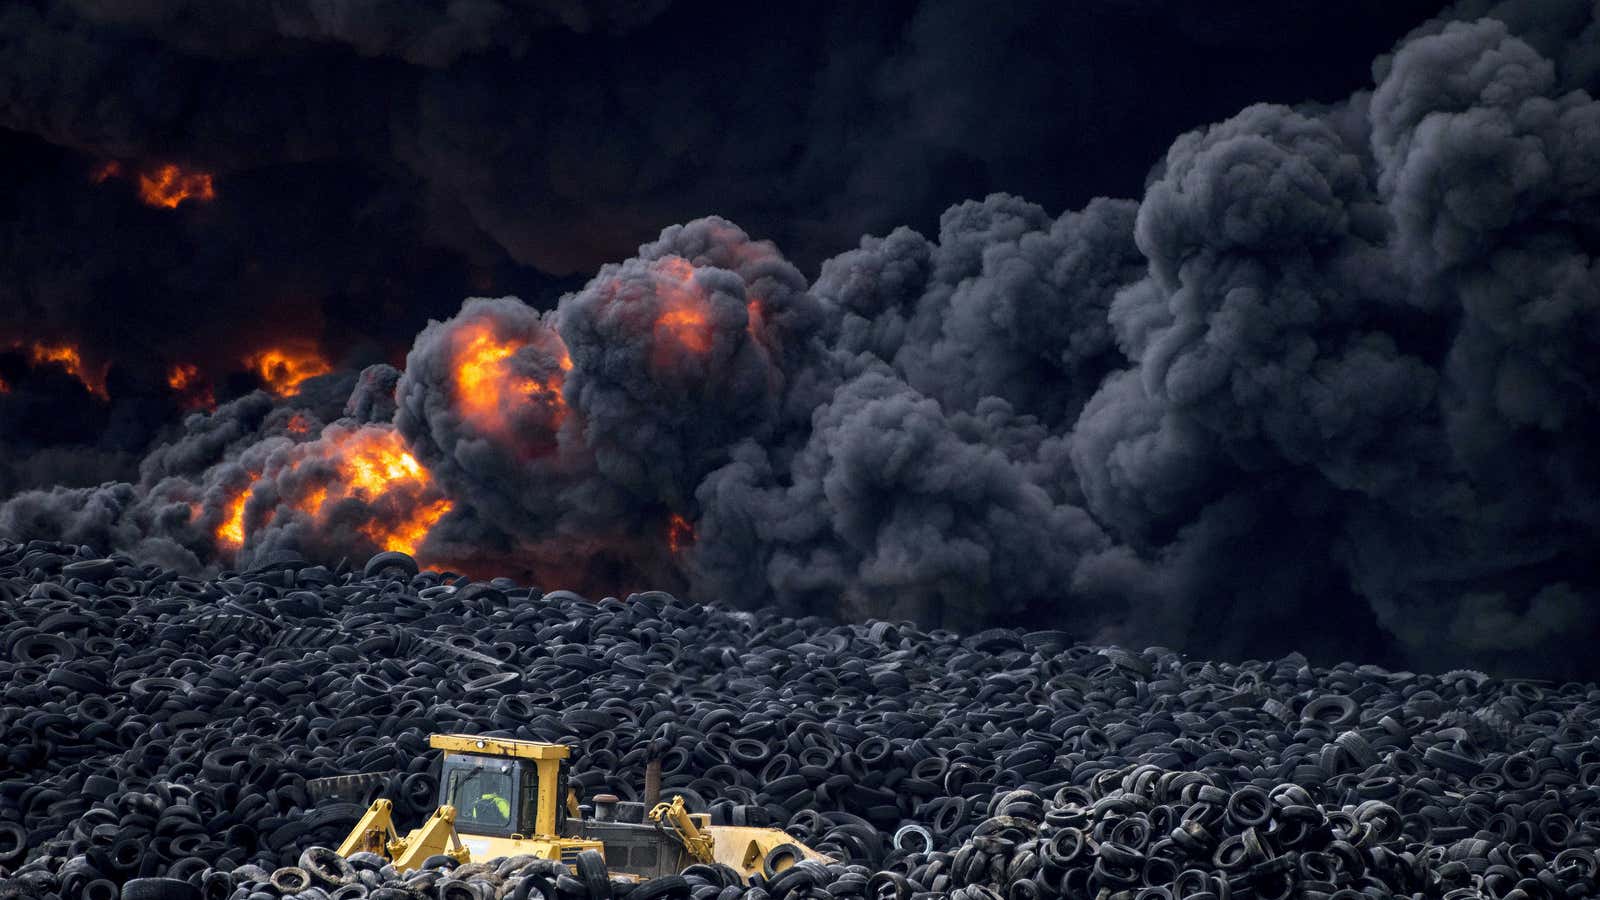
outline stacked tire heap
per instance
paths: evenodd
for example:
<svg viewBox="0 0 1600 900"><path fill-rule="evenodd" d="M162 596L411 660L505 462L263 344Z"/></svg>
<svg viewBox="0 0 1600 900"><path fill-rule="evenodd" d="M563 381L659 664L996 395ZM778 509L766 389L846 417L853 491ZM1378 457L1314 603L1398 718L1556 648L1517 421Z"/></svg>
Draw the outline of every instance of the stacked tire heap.
<svg viewBox="0 0 1600 900"><path fill-rule="evenodd" d="M657 592L599 601L424 571L402 554L379 554L357 573L284 556L259 570L199 580L71 545L0 544L0 895L141 900L336 898L483 900L827 898L1006 900L1103 895L1108 900L1391 896L1579 897L1594 892L1600 820L1600 689L1498 680L1468 671L1426 676L1347 664L1321 670L1299 658L1235 664L1190 660L1168 651L1075 646L1061 632L996 630L968 636L885 622L846 625L700 607ZM802 865L750 883L712 866L631 887L606 877L591 861L574 874L531 859L437 866L401 876L371 857L342 861L329 854L365 807L362 801L313 801L307 778L381 771L370 792L395 798L405 828L430 811L435 791L428 733L485 732L572 744L575 781L583 791L638 799L646 759L662 758L665 788L720 823L776 823L839 862Z"/></svg>

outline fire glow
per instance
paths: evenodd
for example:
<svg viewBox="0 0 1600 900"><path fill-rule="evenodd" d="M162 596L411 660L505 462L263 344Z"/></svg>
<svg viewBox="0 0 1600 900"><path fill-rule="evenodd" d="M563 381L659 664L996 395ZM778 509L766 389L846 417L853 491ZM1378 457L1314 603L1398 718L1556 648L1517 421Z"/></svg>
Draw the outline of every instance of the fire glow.
<svg viewBox="0 0 1600 900"><path fill-rule="evenodd" d="M216 197L212 174L203 171L186 169L174 164L166 164L140 171L133 176L141 202L151 207L173 209L186 202L209 202ZM97 165L90 174L92 183L102 184L111 179L123 177L127 172L126 166L115 160L108 160Z"/></svg>
<svg viewBox="0 0 1600 900"><path fill-rule="evenodd" d="M712 347L712 336L707 297L703 289L694 283L695 267L688 261L678 256L668 256L657 261L654 270L657 277L656 293L661 303L661 311L656 320L657 329L665 333L675 344L696 355L705 355ZM658 351L655 361L658 367L666 365L668 361Z"/></svg>
<svg viewBox="0 0 1600 900"><path fill-rule="evenodd" d="M205 383L197 365L190 363L177 363L168 370L167 381L168 387L175 393L184 409L191 410L215 408L215 400L211 388Z"/></svg>
<svg viewBox="0 0 1600 900"><path fill-rule="evenodd" d="M265 349L253 354L245 360L246 365L261 378L271 392L280 397L295 396L298 392L301 384L308 379L332 372L332 367L316 350L301 346L278 346Z"/></svg>
<svg viewBox="0 0 1600 900"><path fill-rule="evenodd" d="M251 492L259 478L259 474L252 474L250 482L228 501L226 515L215 531L215 536L220 546L235 551L242 547L246 539L245 516L245 508Z"/></svg>
<svg viewBox="0 0 1600 900"><path fill-rule="evenodd" d="M450 500L437 496L431 475L406 448L399 434L391 429L373 427L339 435L324 441L338 476L333 483L318 486L306 496L313 515L320 514L330 500L358 499L377 512L356 528L381 549L415 553L434 525L454 507Z"/></svg>
<svg viewBox="0 0 1600 900"><path fill-rule="evenodd" d="M173 164L168 164L137 176L140 199L149 206L173 209L182 203L190 200L202 202L213 200L215 196L212 176L208 173L196 171L186 171Z"/></svg>
<svg viewBox="0 0 1600 900"><path fill-rule="evenodd" d="M747 329L752 336L758 336L763 327L762 306L759 299L750 299L746 305L747 319Z"/></svg>
<svg viewBox="0 0 1600 900"><path fill-rule="evenodd" d="M684 517L678 514L672 514L669 520L667 534L667 539L669 550L673 555L677 555L694 543L695 535L693 527Z"/></svg>
<svg viewBox="0 0 1600 900"><path fill-rule="evenodd" d="M512 365L512 358L526 343L518 340L498 338L489 322L480 322L462 328L456 337L455 371L456 397L462 415L482 430L496 432L505 430L510 403L541 403L549 412L549 423L558 428L567 411L562 392L564 377L555 373L541 380L516 372ZM558 364L562 374L572 368L571 360L563 348Z"/></svg>
<svg viewBox="0 0 1600 900"><path fill-rule="evenodd" d="M28 344L16 343L12 347L25 347L31 364L36 366L55 365L77 380L91 393L102 399L108 399L105 380L107 366L103 366L98 373L91 372L84 363L81 354L74 345L67 343L36 342Z"/></svg>
<svg viewBox="0 0 1600 900"><path fill-rule="evenodd" d="M274 483L292 484L303 480L295 495L282 500L289 507L311 518L319 528L331 526L334 508L342 503L355 502L360 513L352 527L381 549L415 553L434 526L454 507L452 501L439 495L431 475L405 447L399 434L389 427L373 426L329 434L319 440L298 446L295 453L270 472ZM237 552L250 536L244 509L261 476L253 476L249 485L228 501L223 520L214 532L220 546ZM351 508L345 505L339 515L340 527L349 527Z"/></svg>

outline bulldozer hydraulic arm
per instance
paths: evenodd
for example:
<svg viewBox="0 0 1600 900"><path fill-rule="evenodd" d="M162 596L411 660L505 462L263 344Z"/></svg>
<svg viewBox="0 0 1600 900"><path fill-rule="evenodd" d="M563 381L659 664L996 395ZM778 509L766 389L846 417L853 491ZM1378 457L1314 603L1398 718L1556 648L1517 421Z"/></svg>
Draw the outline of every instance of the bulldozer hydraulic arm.
<svg viewBox="0 0 1600 900"><path fill-rule="evenodd" d="M392 819L392 802L386 799L379 799L374 801L338 849L339 855L347 857L357 852L366 851L387 856L386 846L398 838Z"/></svg>
<svg viewBox="0 0 1600 900"><path fill-rule="evenodd" d="M393 840L388 845L393 865L397 870L406 871L417 868L431 856L445 854L460 863L468 863L470 854L467 848L462 844L454 827L457 812L453 806L445 805L439 807L420 828L412 832L406 838Z"/></svg>
<svg viewBox="0 0 1600 900"><path fill-rule="evenodd" d="M673 831L693 859L698 863L711 864L715 863L715 842L713 838L700 832L687 812L681 796L674 796L670 802L658 803L649 813L650 819L663 829Z"/></svg>

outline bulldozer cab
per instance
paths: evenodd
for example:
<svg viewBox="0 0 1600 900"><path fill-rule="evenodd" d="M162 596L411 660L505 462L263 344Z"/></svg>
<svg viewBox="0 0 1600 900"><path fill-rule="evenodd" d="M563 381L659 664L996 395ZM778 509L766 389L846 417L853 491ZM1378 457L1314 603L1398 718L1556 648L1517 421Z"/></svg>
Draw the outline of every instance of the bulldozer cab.
<svg viewBox="0 0 1600 900"><path fill-rule="evenodd" d="M439 779L439 805L456 809L455 827L460 833L507 838L556 837L566 831L566 761L570 752L564 745L458 735L432 735L430 745L445 752Z"/></svg>

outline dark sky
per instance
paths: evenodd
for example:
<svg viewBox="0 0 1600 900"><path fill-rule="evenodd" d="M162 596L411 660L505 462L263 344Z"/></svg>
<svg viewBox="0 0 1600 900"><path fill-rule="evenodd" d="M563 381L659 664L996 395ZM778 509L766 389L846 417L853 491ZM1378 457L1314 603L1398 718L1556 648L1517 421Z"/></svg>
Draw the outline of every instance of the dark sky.
<svg viewBox="0 0 1600 900"><path fill-rule="evenodd" d="M1600 342L1599 14L1587 0L1358 0L814 3L767 6L661 1L37 0L0 9L0 534L92 542L191 568L299 552L332 560L390 545L411 527L425 556L599 592L662 585L733 603L974 627L1025 620L1059 624L1085 636L1249 654L1293 650L1400 664L1589 673L1600 520L1595 345ZM429 474L399 494L348 494L351 458L410 452Z"/></svg>
<svg viewBox="0 0 1600 900"><path fill-rule="evenodd" d="M448 314L467 293L515 293L544 304L671 224L715 211L778 243L806 270L871 233L906 224L928 232L949 204L1003 189L1061 211L1097 196L1134 196L1174 135L1257 102L1335 101L1371 83L1370 61L1438 7L1428 2L1261 2L1205 4L1109 0L1068 3L885 2L764 6L648 0L593 4L484 2L475 21L452 20L427 3L359 4L58 0L10 5L0 16L0 337L71 337L102 362L136 365L135 356L195 357L217 380L268 330L312 335L333 356L402 350L426 317ZM114 158L133 168L175 163L215 174L217 200L167 211L142 207L128 179L91 184L92 167Z"/></svg>
<svg viewBox="0 0 1600 900"><path fill-rule="evenodd" d="M715 212L778 244L806 271L866 235L906 225L931 233L947 205L1003 190L1062 211L1096 196L1135 197L1173 136L1257 102L1335 101L1371 83L1371 60L1436 9L1425 1L1190 3L1113 0L1073 3L882 2L771 6L642 0L593 4L484 2L471 20L440 14L438 4L217 3L212 0L52 0L8 5L0 14L0 378L35 389L0 406L1 496L27 486L128 477L140 451L183 412L164 382L172 365L191 364L221 399L255 387L246 359L291 337L345 367L399 359L425 320L450 314L464 296L514 294L541 308L671 224ZM215 200L155 209L139 201L138 176L170 163L214 175ZM108 381L111 403L29 364L22 342L70 343ZM109 160L123 173L98 183L92 175Z"/></svg>

